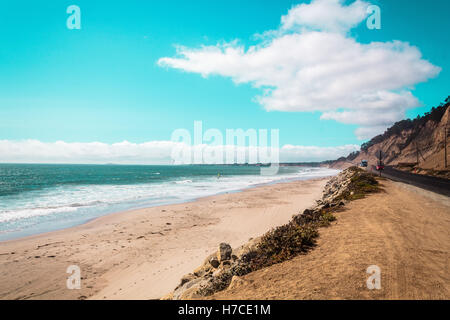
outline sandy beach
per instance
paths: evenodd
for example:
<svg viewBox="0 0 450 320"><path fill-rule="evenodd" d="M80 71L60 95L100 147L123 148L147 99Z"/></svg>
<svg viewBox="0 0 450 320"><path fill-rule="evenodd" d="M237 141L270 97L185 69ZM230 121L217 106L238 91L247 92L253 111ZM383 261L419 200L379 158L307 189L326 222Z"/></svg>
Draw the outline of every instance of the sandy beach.
<svg viewBox="0 0 450 320"><path fill-rule="evenodd" d="M0 299L158 299L174 289L183 275L190 272L202 263L206 256L215 251L220 242L226 242L236 247L276 226L286 223L293 215L313 205L315 200L320 198L327 178L261 186L239 192L206 197L193 202L111 214L73 228L0 243ZM81 268L81 290L70 290L66 288L67 269L72 264Z"/></svg>

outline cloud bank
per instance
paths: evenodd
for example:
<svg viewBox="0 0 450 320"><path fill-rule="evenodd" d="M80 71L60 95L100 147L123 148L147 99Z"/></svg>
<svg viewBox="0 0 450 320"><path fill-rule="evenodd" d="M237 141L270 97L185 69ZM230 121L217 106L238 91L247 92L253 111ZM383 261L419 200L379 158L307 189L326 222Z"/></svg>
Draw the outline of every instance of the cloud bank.
<svg viewBox="0 0 450 320"><path fill-rule="evenodd" d="M36 140L10 141L12 140L0 140L0 163L40 163L81 164L104 164L108 163L123 164L172 164L172 151L174 147L179 146L180 143L169 141L154 141L143 143L133 143L126 141L118 143L108 144L99 142L83 143L71 143L60 141L49 143ZM318 161L333 159L347 155L351 152L359 149L359 145L349 145L333 147L297 146L289 145L285 145L279 149L280 159L281 162L295 162ZM222 146L205 146L205 148L219 148Z"/></svg>
<svg viewBox="0 0 450 320"><path fill-rule="evenodd" d="M419 49L403 41L360 43L349 35L350 30L364 21L367 17L366 11L369 4L358 0L346 6L341 0L316 0L308 4L301 4L294 7L281 19L280 27L276 30L266 32L260 44L246 48L237 41L197 48L177 47L177 55L173 57L163 57L157 62L161 66L200 74L204 77L217 75L231 78L236 83L249 83L263 92L256 99L267 111L294 111L303 112L318 111L322 112L321 119L360 125L355 133L359 139L366 139L380 133L394 122L404 118L406 109L420 106L419 100L410 93L414 85L437 76L440 72L440 68L423 59Z"/></svg>

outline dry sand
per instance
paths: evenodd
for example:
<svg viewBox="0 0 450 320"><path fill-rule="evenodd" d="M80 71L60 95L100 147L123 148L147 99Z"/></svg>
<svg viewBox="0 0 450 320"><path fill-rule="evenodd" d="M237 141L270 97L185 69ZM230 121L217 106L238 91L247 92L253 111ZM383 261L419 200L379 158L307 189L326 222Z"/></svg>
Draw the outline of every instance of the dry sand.
<svg viewBox="0 0 450 320"><path fill-rule="evenodd" d="M272 227L286 223L293 215L314 204L314 200L320 198L326 179L299 181L258 187L241 192L208 197L194 202L132 211L105 216L77 227L22 239L0 243L0 299L156 299L173 290L183 275L190 272L202 263L206 256L216 250L219 242L227 242L236 247L246 242L249 238L261 235ZM78 265L81 270L81 290L68 290L66 286L68 265Z"/></svg>
<svg viewBox="0 0 450 320"><path fill-rule="evenodd" d="M243 277L241 283L212 297L216 299L450 299L450 198L404 184L385 180L381 182L386 192L372 195L366 198L349 203L346 211L337 213L337 221L331 227L321 229L317 247L308 253L282 263L254 272ZM367 290L366 281L369 276L366 271L370 265L378 265L381 270L381 290Z"/></svg>

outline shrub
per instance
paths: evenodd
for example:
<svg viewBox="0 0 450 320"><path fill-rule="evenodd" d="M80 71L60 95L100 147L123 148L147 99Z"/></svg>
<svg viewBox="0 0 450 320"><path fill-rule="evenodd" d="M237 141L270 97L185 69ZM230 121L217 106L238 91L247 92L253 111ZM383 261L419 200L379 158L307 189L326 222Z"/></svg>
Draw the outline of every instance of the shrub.
<svg viewBox="0 0 450 320"><path fill-rule="evenodd" d="M302 252L305 252L315 244L315 239L318 235L316 224L299 225L292 221L287 224L274 229L265 234L262 238L256 250L253 254L250 263L251 270L255 270L288 260Z"/></svg>
<svg viewBox="0 0 450 320"><path fill-rule="evenodd" d="M337 200L355 200L364 198L367 194L372 193L379 192L380 190L378 181L372 173L369 173L359 168L353 167L349 170L354 171L354 174L350 180L350 183L342 194Z"/></svg>
<svg viewBox="0 0 450 320"><path fill-rule="evenodd" d="M318 228L321 227L329 226L331 222L337 220L331 211L339 209L328 208L330 209L312 210L305 210L303 214L294 216L289 223L271 230L263 236L256 249L246 254L242 259L248 267L246 271L253 271L278 263L288 260L311 249L316 243L316 239L319 235Z"/></svg>

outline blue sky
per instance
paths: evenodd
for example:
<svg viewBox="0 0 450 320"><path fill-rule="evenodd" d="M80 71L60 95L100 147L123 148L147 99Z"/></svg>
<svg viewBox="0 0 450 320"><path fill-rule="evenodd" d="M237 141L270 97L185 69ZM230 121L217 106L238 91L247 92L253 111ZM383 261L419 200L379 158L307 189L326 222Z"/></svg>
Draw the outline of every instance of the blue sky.
<svg viewBox="0 0 450 320"><path fill-rule="evenodd" d="M307 1L230 0L224 1L56 1L47 1L3 1L0 5L0 71L0 140L16 141L32 139L47 143L58 141L86 143L96 141L110 144L126 140L135 143L159 140L169 140L172 132L178 128L192 129L194 120L202 120L205 127L223 130L227 128L280 128L280 144L322 147L334 147L362 143L355 131L363 124L346 120L336 114L320 118L327 110L297 106L285 111L271 110L257 100L265 87L255 87L255 81L232 81L243 74L228 75L214 70L203 78L191 63L186 69L158 64L159 59L177 57L175 45L181 45L192 50L238 40L239 45L246 49L253 45L261 45L262 40L254 35L280 28L281 17L286 15L291 8ZM450 68L448 32L450 23L446 15L450 9L450 2L445 0L421 1L402 0L388 1L372 0L381 8L382 30L368 30L364 22L349 31L347 36L362 44L400 40L416 47L428 63L441 69L437 76L423 75L427 80L404 85L422 105L403 110L408 117L414 117L437 105L449 94ZM81 8L81 30L66 29L66 8L74 3ZM354 1L346 1L341 5L349 5Z"/></svg>

